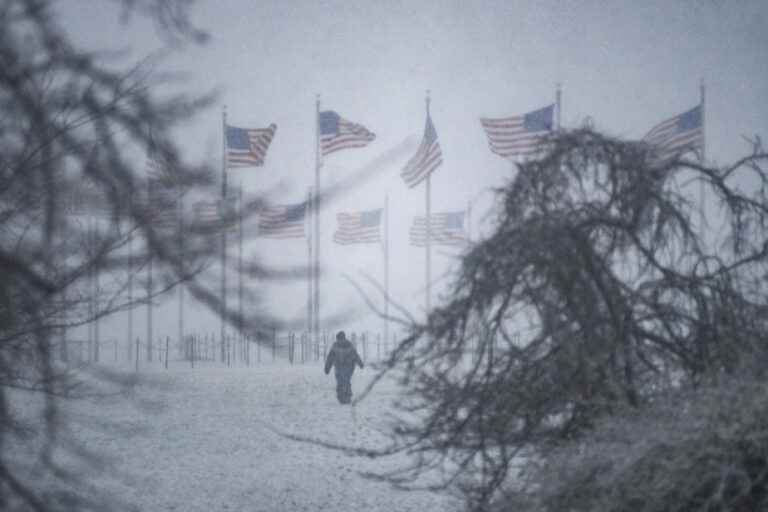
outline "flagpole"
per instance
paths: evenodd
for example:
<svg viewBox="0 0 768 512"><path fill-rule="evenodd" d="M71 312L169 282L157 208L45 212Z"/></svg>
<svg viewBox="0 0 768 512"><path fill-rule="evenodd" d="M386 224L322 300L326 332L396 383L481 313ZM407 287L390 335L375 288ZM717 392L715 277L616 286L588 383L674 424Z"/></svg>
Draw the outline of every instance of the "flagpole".
<svg viewBox="0 0 768 512"><path fill-rule="evenodd" d="M706 111L705 106L706 93L705 82L702 77L700 84L700 95L702 132L702 140L701 161L704 162L706 153L705 154L706 144L705 115Z"/></svg>
<svg viewBox="0 0 768 512"><path fill-rule="evenodd" d="M319 292L320 286L320 224L319 220L321 199L320 176L321 161L320 148L320 128L319 124L320 118L320 94L316 95L316 115L315 119L316 137L316 165L315 169L314 218L315 228L314 232L315 248L315 255L314 276L315 280L314 289L314 330L317 336L319 336L320 326L320 296Z"/></svg>
<svg viewBox="0 0 768 512"><path fill-rule="evenodd" d="M183 309L184 292L183 288L186 277L185 265L183 264L184 258L184 245L183 222L183 197L179 194L177 202L178 227L179 235L178 239L179 259L181 263L181 267L184 272L181 277L181 281L178 286L178 339L179 347L183 347L184 319L184 307Z"/></svg>
<svg viewBox="0 0 768 512"><path fill-rule="evenodd" d="M147 265L147 319L147 345L149 357L151 357L151 351L153 335L153 301L152 297L153 287L153 264L152 249L147 241L148 262ZM151 214L153 206L150 203L151 196L150 192L151 180L147 179L147 198L148 212Z"/></svg>
<svg viewBox="0 0 768 512"><path fill-rule="evenodd" d="M311 224L312 220L310 215L305 215L305 222L310 224L308 231L307 242L308 257L307 270L307 330L311 338L313 330L313 264L312 237ZM307 194L307 207L311 211L313 200L312 187L309 187Z"/></svg>
<svg viewBox="0 0 768 512"><path fill-rule="evenodd" d="M556 85L556 131L559 132L561 128L561 114L562 106L561 99L562 93L561 84L558 82Z"/></svg>
<svg viewBox="0 0 768 512"><path fill-rule="evenodd" d="M239 185L238 208L238 244L239 242L238 251L238 323L240 332L239 336L242 337L244 325L243 314L243 240L242 211L242 199L243 195L242 184L242 178Z"/></svg>
<svg viewBox="0 0 768 512"><path fill-rule="evenodd" d="M387 192L385 195L384 214L384 223L385 227L384 232L384 243L383 247L384 255L384 283L385 297L384 312L385 316L384 323L384 337L385 347L389 338L388 336L389 312L389 260L389 196Z"/></svg>
<svg viewBox="0 0 768 512"><path fill-rule="evenodd" d="M128 281L127 285L128 291L128 318L127 335L129 347L132 346L133 334L133 227L132 222L129 223L128 242ZM131 180L129 195L129 210L132 216L134 211L133 198L134 185Z"/></svg>
<svg viewBox="0 0 768 512"><path fill-rule="evenodd" d="M220 235L221 252L220 256L221 262L221 294L220 317L220 340L223 360L224 354L223 354L225 339L227 302L226 291L227 282L226 271L226 246L227 242L226 229L222 222L223 214L227 192L227 150L226 127L226 104L222 110L222 192L222 197L218 211Z"/></svg>
<svg viewBox="0 0 768 512"><path fill-rule="evenodd" d="M95 342L94 347L94 358L97 363L99 361L100 347L100 325L99 312L100 306L99 302L100 276L99 266L100 256L97 254L95 259L96 263L94 267L94 292L93 296L94 300L94 338ZM96 237L95 226L94 228L94 243ZM95 225L95 219L92 218Z"/></svg>
<svg viewBox="0 0 768 512"><path fill-rule="evenodd" d="M88 247L89 257L91 261L89 266L88 273L89 300L88 301L89 318L88 327L88 360L91 361L93 357L93 346L94 332L93 323L95 310L94 297L94 274L93 270L94 250L94 241L92 221L92 213L88 212L87 224L88 242Z"/></svg>
<svg viewBox="0 0 768 512"><path fill-rule="evenodd" d="M704 79L702 78L700 82L700 97L701 119L702 141L700 158L703 165L706 160L706 144L705 115L706 111L705 106L706 92ZM700 228L703 237L705 232L704 228L705 220L705 184L703 178L700 182L699 194L700 206Z"/></svg>
<svg viewBox="0 0 768 512"><path fill-rule="evenodd" d="M427 320L429 320L429 315L431 307L431 285L430 281L431 271L431 189L431 172L426 175L426 185L425 189L426 197L426 242L425 246L426 258L426 310ZM430 113L429 109L430 105L430 91L426 90L426 108L427 118L429 119Z"/></svg>

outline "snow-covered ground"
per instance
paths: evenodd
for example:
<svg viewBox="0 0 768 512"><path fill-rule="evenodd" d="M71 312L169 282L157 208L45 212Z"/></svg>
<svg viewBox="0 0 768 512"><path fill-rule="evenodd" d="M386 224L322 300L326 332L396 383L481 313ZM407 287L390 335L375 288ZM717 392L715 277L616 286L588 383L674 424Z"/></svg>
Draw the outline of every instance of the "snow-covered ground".
<svg viewBox="0 0 768 512"><path fill-rule="evenodd" d="M358 472L375 470L398 463L351 456L315 445L288 440L277 431L369 448L380 446L386 439L380 431L396 391L395 385L386 382L376 387L370 396L354 407L337 404L333 375L325 376L318 362L292 366L282 361L250 367L228 368L215 364L191 369L178 363L167 370L159 368L142 370L141 381L130 395L113 395L68 403L65 407L73 425L73 437L86 447L105 457L110 466L93 472L87 478L88 483L144 510L209 511L416 511L423 512L455 510L457 504L450 497L423 492L404 492L362 477ZM366 369L353 377L353 391L360 391L374 373Z"/></svg>

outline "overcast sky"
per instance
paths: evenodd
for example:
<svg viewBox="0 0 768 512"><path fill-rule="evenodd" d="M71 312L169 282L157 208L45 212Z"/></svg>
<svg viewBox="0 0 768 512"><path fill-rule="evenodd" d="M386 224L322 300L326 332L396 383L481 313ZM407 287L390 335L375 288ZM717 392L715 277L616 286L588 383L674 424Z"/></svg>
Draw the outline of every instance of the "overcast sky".
<svg viewBox="0 0 768 512"><path fill-rule="evenodd" d="M502 185L514 175L513 164L489 152L478 118L520 114L554 102L556 83L562 84L562 123L565 128L579 126L589 115L598 129L623 137L640 138L656 123L699 104L701 80L706 84L706 140L708 160L724 164L746 150L741 135L768 134L768 1L593 1L397 2L200 0L192 11L193 21L212 35L205 46L187 45L168 54L160 70L189 73L173 88L198 93L219 90L219 103L176 134L190 160L205 159L218 166L221 158L221 112L226 104L229 124L244 127L279 126L263 167L229 171L230 181L252 192L283 184L276 201L300 202L314 179L315 97L320 94L322 110L331 109L377 133L376 141L366 148L342 151L327 157L322 174L323 185L336 183L410 135L421 137L425 118L425 90L431 90L431 112L445 161L432 177L432 211L459 210L473 202L473 233L489 229L481 220L491 201L490 187ZM336 212L382 208L386 191L390 197L391 292L397 300L418 312L424 300L424 251L408 245L408 228L413 216L424 212L424 188L407 189L398 174L410 155L404 155L377 177L338 200L322 215L323 313L334 313L346 307L364 307L341 276L364 269L376 278L383 278L382 250L376 246L337 247L331 242ZM59 3L62 23L86 48L130 50L135 61L164 47L153 24L137 18L123 25L112 2L69 0ZM303 240L250 243L246 255L257 251L273 262L298 263L306 262L307 246ZM305 308L306 285L298 284L274 293L273 311L299 316ZM433 278L442 274L455 259L448 255L456 250L434 248ZM188 314L190 329L219 332L214 317ZM359 317L344 328L381 328L376 319ZM175 319L156 328L159 335L176 335ZM169 319L176 310L170 298L165 306ZM142 332L142 315L136 315L135 332Z"/></svg>

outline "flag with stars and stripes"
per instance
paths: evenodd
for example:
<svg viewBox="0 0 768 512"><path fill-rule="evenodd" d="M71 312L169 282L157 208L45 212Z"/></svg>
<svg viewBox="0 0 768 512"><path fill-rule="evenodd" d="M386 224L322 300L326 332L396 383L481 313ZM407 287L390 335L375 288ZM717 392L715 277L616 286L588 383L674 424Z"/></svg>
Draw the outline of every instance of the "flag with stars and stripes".
<svg viewBox="0 0 768 512"><path fill-rule="evenodd" d="M467 236L464 219L465 217L465 211L456 211L431 214L430 233L430 243L438 245L463 245L467 243ZM420 246L426 245L427 233L426 216L415 216L409 233L411 245Z"/></svg>
<svg viewBox="0 0 768 512"><path fill-rule="evenodd" d="M488 143L492 152L506 158L520 156L529 156L539 151L539 146L542 136L553 130L554 104L520 115L503 118L481 118L480 121L488 139Z"/></svg>
<svg viewBox="0 0 768 512"><path fill-rule="evenodd" d="M347 213L343 212L337 214L338 227L334 234L333 238L335 242L342 245L346 245L356 243L373 243L381 241L380 232L382 209Z"/></svg>
<svg viewBox="0 0 768 512"><path fill-rule="evenodd" d="M689 151L697 151L703 147L704 140L702 106L698 105L692 109L664 121L653 127L642 140L653 148L659 161L664 162L671 160Z"/></svg>
<svg viewBox="0 0 768 512"><path fill-rule="evenodd" d="M275 124L271 124L268 128L241 128L227 125L225 126L226 136L226 156L227 168L258 166L263 166L267 151L274 136L277 128Z"/></svg>
<svg viewBox="0 0 768 512"><path fill-rule="evenodd" d="M415 187L420 183L436 169L442 164L442 152L437 138L437 134L430 116L427 116L423 139L419 147L414 155L407 163L401 172L401 176L407 185L411 188Z"/></svg>
<svg viewBox="0 0 768 512"><path fill-rule="evenodd" d="M266 206L259 212L258 229L259 236L270 238L301 238L305 237L305 216L307 208L306 201L298 204Z"/></svg>
<svg viewBox="0 0 768 512"><path fill-rule="evenodd" d="M375 139L375 135L362 125L348 121L334 111L324 111L319 113L319 139L321 154L324 156L343 149L364 147L371 143Z"/></svg>

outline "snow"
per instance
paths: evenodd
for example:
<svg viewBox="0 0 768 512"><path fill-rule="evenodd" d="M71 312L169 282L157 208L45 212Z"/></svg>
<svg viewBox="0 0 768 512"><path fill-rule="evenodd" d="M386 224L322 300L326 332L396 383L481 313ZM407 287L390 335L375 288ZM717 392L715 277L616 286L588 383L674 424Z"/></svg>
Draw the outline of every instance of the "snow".
<svg viewBox="0 0 768 512"><path fill-rule="evenodd" d="M173 363L168 371L158 367L141 370L139 383L132 392L67 402L65 409L73 426L72 435L77 442L106 459L109 468L96 468L84 476L89 485L143 510L228 511L332 510L337 511L449 511L457 508L457 503L448 496L416 491L406 492L363 477L360 472L383 470L408 459L376 460L350 455L313 444L288 439L279 433L318 438L328 442L370 448L382 446L386 439L381 431L397 390L392 383L382 382L366 399L353 407L337 404L333 374L326 376L318 362L294 365L279 361L250 367L226 368L214 363L193 369ZM374 371L366 368L353 376L353 391L360 392Z"/></svg>

